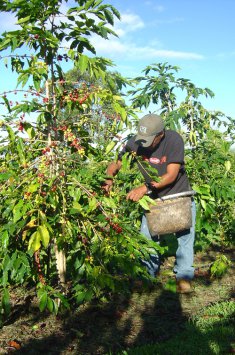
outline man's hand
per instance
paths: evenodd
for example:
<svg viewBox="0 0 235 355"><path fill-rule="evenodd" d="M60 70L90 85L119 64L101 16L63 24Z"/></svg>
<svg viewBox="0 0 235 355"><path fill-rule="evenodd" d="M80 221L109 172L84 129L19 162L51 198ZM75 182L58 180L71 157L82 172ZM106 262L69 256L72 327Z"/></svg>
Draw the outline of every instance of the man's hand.
<svg viewBox="0 0 235 355"><path fill-rule="evenodd" d="M102 187L106 193L109 193L113 184L113 180L111 179L106 179Z"/></svg>
<svg viewBox="0 0 235 355"><path fill-rule="evenodd" d="M116 161L118 162L111 162L108 167L106 172L108 177L105 181L102 186L103 189L108 195L110 191L113 184L113 180L112 177L114 177L118 172L121 168L122 164L121 160Z"/></svg>
<svg viewBox="0 0 235 355"><path fill-rule="evenodd" d="M132 190L127 194L126 198L127 200L131 200L136 202L140 200L146 193L147 192L147 188L144 184L143 186L138 187Z"/></svg>

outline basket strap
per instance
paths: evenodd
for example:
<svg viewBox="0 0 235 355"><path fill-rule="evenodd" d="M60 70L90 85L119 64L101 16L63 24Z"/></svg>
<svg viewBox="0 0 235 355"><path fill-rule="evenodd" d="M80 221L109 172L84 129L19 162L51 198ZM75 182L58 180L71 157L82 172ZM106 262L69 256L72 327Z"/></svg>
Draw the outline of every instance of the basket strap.
<svg viewBox="0 0 235 355"><path fill-rule="evenodd" d="M189 191L181 192L180 193L164 196L160 198L156 199L156 201L165 200L174 199L180 197L184 197L188 196L187 197L195 195L197 193L193 190Z"/></svg>

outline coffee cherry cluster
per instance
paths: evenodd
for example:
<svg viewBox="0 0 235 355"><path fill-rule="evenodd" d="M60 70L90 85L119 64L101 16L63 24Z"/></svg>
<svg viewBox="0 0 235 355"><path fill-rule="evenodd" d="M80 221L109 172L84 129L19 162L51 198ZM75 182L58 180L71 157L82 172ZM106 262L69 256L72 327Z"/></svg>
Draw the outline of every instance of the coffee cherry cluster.
<svg viewBox="0 0 235 355"><path fill-rule="evenodd" d="M57 186L55 185L54 185L51 187L51 191L54 192L57 190Z"/></svg>
<svg viewBox="0 0 235 355"><path fill-rule="evenodd" d="M42 184L45 178L45 177L44 173L38 173L37 177L38 175L38 183Z"/></svg>
<svg viewBox="0 0 235 355"><path fill-rule="evenodd" d="M24 195L24 199L30 199L31 193L32 192L25 192Z"/></svg>
<svg viewBox="0 0 235 355"><path fill-rule="evenodd" d="M78 234L77 239L78 237L78 239L84 246L88 245L89 241L88 238L84 237L83 236Z"/></svg>
<svg viewBox="0 0 235 355"><path fill-rule="evenodd" d="M68 90L64 90L63 94L61 98L60 104L61 108L63 106L65 102L69 102L70 101L79 103L80 105L84 103L88 98L90 94L87 90L81 90L76 88L69 92Z"/></svg>
<svg viewBox="0 0 235 355"><path fill-rule="evenodd" d="M122 227L117 223L112 222L110 219L110 218L107 217L106 219L109 223L110 227L114 230L115 230L115 232L119 234L122 233Z"/></svg>
<svg viewBox="0 0 235 355"><path fill-rule="evenodd" d="M47 147L42 150L42 154L47 154L45 153L50 152L50 147Z"/></svg>
<svg viewBox="0 0 235 355"><path fill-rule="evenodd" d="M23 132L24 128L24 126L23 122L20 122L18 128L19 131Z"/></svg>
<svg viewBox="0 0 235 355"><path fill-rule="evenodd" d="M69 128L65 125L59 127L56 129L55 127L55 130L58 130L65 131Z"/></svg>
<svg viewBox="0 0 235 355"><path fill-rule="evenodd" d="M79 142L80 142L80 139L75 136L71 130L72 129L68 129L67 126L64 126L60 127L60 130L64 131L64 138L68 140L68 142L72 142L70 144L70 146L76 148L80 155L84 155L85 153L84 147L81 146Z"/></svg>
<svg viewBox="0 0 235 355"><path fill-rule="evenodd" d="M77 138L75 138L70 145L74 147L78 150L84 149L83 148L79 143L79 139Z"/></svg>

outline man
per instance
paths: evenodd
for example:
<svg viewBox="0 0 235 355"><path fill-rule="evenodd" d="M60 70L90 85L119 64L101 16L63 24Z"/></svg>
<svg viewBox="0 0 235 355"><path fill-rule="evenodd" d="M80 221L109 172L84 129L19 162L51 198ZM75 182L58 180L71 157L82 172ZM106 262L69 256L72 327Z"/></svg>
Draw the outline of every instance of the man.
<svg viewBox="0 0 235 355"><path fill-rule="evenodd" d="M113 183L112 177L115 176L122 166L121 156L127 152L133 152L137 155L138 159L142 159L148 162L151 166L157 170L158 181L153 181L143 168L142 164L138 164L141 172L145 179L145 184L134 188L128 193L126 198L133 201L138 201L147 193L150 197L154 199L183 192L192 191L187 176L184 165L184 143L182 138L177 132L170 130L165 130L164 123L161 117L155 114L148 114L139 120L138 129L138 133L127 141L126 145L119 155L117 162L112 162L107 169L107 175L111 177L105 181L105 190L109 191ZM176 260L174 268L174 272L176 275L178 293L187 293L191 291L191 281L194 276L193 260L194 254L193 250L195 233L195 204L192 198L192 228L176 233L178 244L178 248L176 252ZM150 261L143 261L147 268L149 273L154 277L159 270L160 264L159 255L151 255ZM157 236L151 236L149 230L145 216L143 216L141 227L141 232L149 239L159 240Z"/></svg>

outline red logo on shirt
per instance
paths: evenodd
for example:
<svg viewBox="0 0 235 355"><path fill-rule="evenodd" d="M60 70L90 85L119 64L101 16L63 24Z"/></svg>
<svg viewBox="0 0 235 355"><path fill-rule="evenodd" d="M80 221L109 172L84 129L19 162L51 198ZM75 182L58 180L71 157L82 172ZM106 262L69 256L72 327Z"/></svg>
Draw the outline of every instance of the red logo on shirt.
<svg viewBox="0 0 235 355"><path fill-rule="evenodd" d="M142 156L142 158L144 161L148 161L153 164L162 164L166 162L167 161L167 157L165 156L164 156L160 159L156 157L150 157L149 160L146 156Z"/></svg>
<svg viewBox="0 0 235 355"><path fill-rule="evenodd" d="M149 160L150 163L155 164L159 164L161 162L160 159L159 159L155 157L151 157Z"/></svg>

